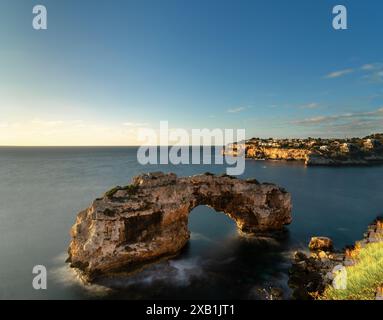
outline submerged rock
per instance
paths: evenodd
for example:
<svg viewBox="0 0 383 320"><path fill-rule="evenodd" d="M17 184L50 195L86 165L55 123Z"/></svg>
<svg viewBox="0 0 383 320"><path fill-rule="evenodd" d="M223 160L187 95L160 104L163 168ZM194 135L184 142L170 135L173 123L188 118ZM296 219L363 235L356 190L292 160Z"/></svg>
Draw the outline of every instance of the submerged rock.
<svg viewBox="0 0 383 320"><path fill-rule="evenodd" d="M178 178L174 173L165 174L160 172L141 175L134 178L131 185L124 187L116 187L109 191L101 198L95 200L89 208L79 213L71 232L72 240L68 249L70 266L81 270L84 280L90 281L98 276L123 269L128 271L137 269L144 265L162 258L177 255L186 244L190 236L188 228L188 216L192 209L200 205L207 205L218 211L222 211L235 221L240 231L245 232L258 233L281 230L283 226L291 222L291 196L284 189L272 184L261 184L238 179L228 176L219 176L208 174Z"/></svg>

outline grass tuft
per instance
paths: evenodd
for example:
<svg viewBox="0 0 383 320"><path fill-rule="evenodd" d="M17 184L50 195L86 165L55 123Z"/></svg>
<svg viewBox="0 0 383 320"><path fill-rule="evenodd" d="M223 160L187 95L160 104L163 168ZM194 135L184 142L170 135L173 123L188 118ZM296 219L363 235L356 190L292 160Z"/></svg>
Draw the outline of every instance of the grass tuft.
<svg viewBox="0 0 383 320"><path fill-rule="evenodd" d="M357 247L355 252L349 253L356 261L355 265L346 267L347 273L347 288L344 290L337 290L330 286L324 292L322 299L331 300L375 300L376 292L379 287L383 284L383 242L379 242L377 243L373 243L367 244L365 248Z"/></svg>
<svg viewBox="0 0 383 320"><path fill-rule="evenodd" d="M112 198L116 192L122 190L127 191L127 194L132 195L136 194L138 190L138 186L136 185L128 185L123 187L119 186L115 187L111 189L105 193L105 196L109 198Z"/></svg>

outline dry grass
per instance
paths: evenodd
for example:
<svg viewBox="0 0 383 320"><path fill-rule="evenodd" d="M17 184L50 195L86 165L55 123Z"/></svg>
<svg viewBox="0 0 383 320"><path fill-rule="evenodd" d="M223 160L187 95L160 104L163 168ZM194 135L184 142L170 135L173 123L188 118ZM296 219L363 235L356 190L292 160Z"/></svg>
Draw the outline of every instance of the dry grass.
<svg viewBox="0 0 383 320"><path fill-rule="evenodd" d="M374 300L376 295L377 290L383 283L383 242L371 243L364 248L357 246L354 251L349 251L347 254L355 260L357 264L346 268L347 272L347 289L343 290L337 290L330 286L324 292L322 299L335 300Z"/></svg>

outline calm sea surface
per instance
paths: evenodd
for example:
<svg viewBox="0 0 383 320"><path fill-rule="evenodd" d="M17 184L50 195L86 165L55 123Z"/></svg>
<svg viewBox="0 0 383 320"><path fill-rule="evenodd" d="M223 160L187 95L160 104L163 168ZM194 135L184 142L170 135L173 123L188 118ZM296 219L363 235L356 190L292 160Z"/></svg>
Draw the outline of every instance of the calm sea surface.
<svg viewBox="0 0 383 320"><path fill-rule="evenodd" d="M225 167L217 165L143 166L136 162L136 148L0 148L0 298L41 299L100 299L119 298L123 299L158 298L220 298L259 299L259 290L265 287L276 286L283 288L288 296L287 275L290 254L296 249L305 248L312 235L332 236L338 249L361 238L367 226L375 217L383 212L383 167L305 168L302 164L290 162L246 161L245 177L278 184L284 187L293 195L293 222L289 227L285 237L280 240L251 238L244 238L238 235L233 221L223 214L202 206L195 208L190 216L191 241L180 256L167 262L158 263L133 276L109 279L99 285L83 286L65 263L67 246L70 240L69 231L78 212L111 187L129 183L132 176L145 172L155 171L174 172L181 177L205 172L224 173ZM48 270L48 290L37 291L32 288L32 268L36 265L45 265Z"/></svg>

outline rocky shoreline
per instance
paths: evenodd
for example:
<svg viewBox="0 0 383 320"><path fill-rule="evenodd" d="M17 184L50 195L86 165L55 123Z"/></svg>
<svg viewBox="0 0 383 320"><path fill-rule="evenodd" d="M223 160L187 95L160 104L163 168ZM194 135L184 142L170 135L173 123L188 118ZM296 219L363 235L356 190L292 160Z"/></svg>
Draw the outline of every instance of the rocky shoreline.
<svg viewBox="0 0 383 320"><path fill-rule="evenodd" d="M310 242L309 246L310 252L310 256L301 251L295 252L292 265L289 274L289 285L293 290L292 299L304 300L321 299L325 289L332 284L337 270L343 267L351 266L355 264L354 250L362 250L368 244L372 243L383 242L383 218L379 217L369 226L367 231L364 235L363 240L356 242L354 246L348 247L341 251L334 251L332 240L325 237L313 237ZM376 289L376 300L383 300L383 291L381 286ZM382 286L383 284L383 274L382 276Z"/></svg>
<svg viewBox="0 0 383 320"><path fill-rule="evenodd" d="M105 193L103 197L94 200L90 207L78 214L76 221L71 230L72 239L68 251L69 256L67 260L72 268L76 269L84 282L92 282L100 278L118 273L129 274L158 261L178 255L188 242L190 235L188 228L188 216L192 209L199 205L206 205L226 214L236 222L239 232L246 234L261 235L275 235L284 230L284 226L291 222L291 196L287 191L273 184L266 183L262 184L255 180L243 180L224 175L220 176L208 173L189 177L178 177L172 173L159 172L140 175L134 178L131 184L124 187L116 187ZM355 250L362 250L366 245L383 241L383 218L377 218L364 235L364 239L341 251L334 250L334 245L331 239L324 237L313 237L309 244L309 253L300 251L295 252L289 274L289 286L292 290L292 298L300 300L321 299L324 292L334 281L336 269L355 265ZM283 291L278 288L260 289L259 294L270 300L283 299ZM376 288L376 299L383 299L383 288Z"/></svg>

